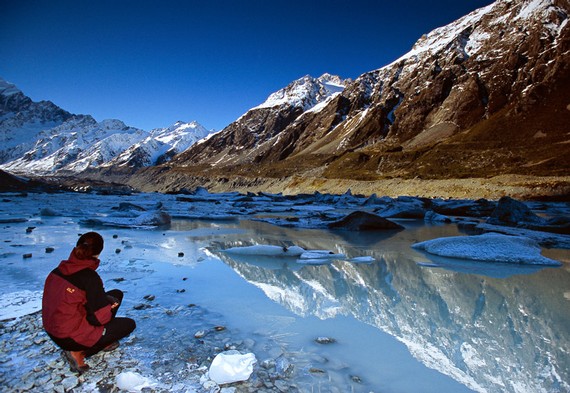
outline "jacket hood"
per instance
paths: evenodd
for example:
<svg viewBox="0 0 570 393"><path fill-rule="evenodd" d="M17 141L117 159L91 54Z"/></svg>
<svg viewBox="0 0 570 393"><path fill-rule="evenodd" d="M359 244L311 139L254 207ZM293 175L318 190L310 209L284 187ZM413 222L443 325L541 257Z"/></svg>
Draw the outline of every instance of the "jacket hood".
<svg viewBox="0 0 570 393"><path fill-rule="evenodd" d="M100 260L96 258L86 259L78 259L73 252L72 252L67 260L62 260L58 267L62 274L67 275L73 274L81 270L88 268L93 270L97 269L100 263Z"/></svg>

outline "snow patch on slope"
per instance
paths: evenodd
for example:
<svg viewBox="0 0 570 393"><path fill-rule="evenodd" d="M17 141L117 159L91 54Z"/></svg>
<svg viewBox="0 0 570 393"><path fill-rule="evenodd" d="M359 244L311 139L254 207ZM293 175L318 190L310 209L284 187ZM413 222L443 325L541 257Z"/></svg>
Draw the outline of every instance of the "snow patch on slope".
<svg viewBox="0 0 570 393"><path fill-rule="evenodd" d="M271 94L265 102L253 109L271 108L283 105L289 105L295 107L299 107L306 111L321 103L334 94L339 93L343 91L345 82L340 77L327 74L325 74L318 78L314 78L308 75L295 81L283 89Z"/></svg>

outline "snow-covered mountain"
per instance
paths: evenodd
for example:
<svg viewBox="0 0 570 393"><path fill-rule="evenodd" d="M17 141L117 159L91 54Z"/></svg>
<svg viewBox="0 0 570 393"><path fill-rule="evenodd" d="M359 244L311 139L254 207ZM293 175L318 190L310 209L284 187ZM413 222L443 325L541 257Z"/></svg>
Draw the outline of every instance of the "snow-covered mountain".
<svg viewBox="0 0 570 393"><path fill-rule="evenodd" d="M567 175L570 161L568 92L570 88L570 2L559 0L498 0L491 4L474 11L454 22L423 35L410 51L392 63L364 74L353 81L334 80L332 90L330 78L302 78L270 96L266 102L252 109L220 132L176 157L168 169L181 175L174 176L166 170L159 173L164 179L155 179L156 171L144 171L163 189L168 189L168 182L179 182L174 187L190 187L208 177L214 185L230 176L241 177L240 184L250 178L253 184L298 176L318 176L317 183L330 179L376 180L390 178L446 178L485 177L509 174L536 175L540 176ZM196 179L181 176L189 170L178 171L176 166L193 168Z"/></svg>
<svg viewBox="0 0 570 393"><path fill-rule="evenodd" d="M328 74L325 74L320 77L315 79L308 75L293 82L286 87L270 95L264 103L251 109L273 108L284 105L302 109L306 111L324 102L338 93L343 92L346 82L339 77Z"/></svg>
<svg viewBox="0 0 570 393"><path fill-rule="evenodd" d="M22 156L2 165L5 170L15 173L30 173L38 175L60 173L78 173L90 168L100 166L111 160L147 135L145 131L130 127L118 120L107 120L98 122L90 116L82 116L73 118L56 127L40 132L34 146Z"/></svg>
<svg viewBox="0 0 570 393"><path fill-rule="evenodd" d="M351 80L343 80L337 76L325 74L317 79L308 75L294 81L286 87L270 95L265 102L251 109L238 119L218 133L194 146L174 159L173 164L183 165L207 163L211 165L220 166L257 162L263 159L265 153L271 146L284 129L301 118L307 113L314 112L319 110L342 92L345 86Z"/></svg>
<svg viewBox="0 0 570 393"><path fill-rule="evenodd" d="M2 144L0 150L0 168L12 173L42 175L65 174L78 174L89 169L114 166L136 168L164 163L174 155L186 149L194 143L208 135L209 131L196 122L186 123L180 121L167 128L154 129L149 132L128 126L119 120L106 120L99 122L89 115L72 115L50 102L35 103L12 84L0 79L0 140Z"/></svg>
<svg viewBox="0 0 570 393"><path fill-rule="evenodd" d="M269 96L266 101L250 110L218 133L209 135L185 149L183 143L171 150L161 132L149 133L121 130L121 138L133 138L108 144L125 149L100 157L85 153L86 147L66 152L48 144L50 127L43 126L51 120L61 126L65 121L78 122L76 115L45 115L23 123L22 130L12 130L9 135L34 134L26 143L33 145L17 152L19 162L12 165L13 171L26 173L32 160L45 159L44 153L61 154L40 169L52 165L62 171L78 171L88 168L104 168L94 177L102 179L113 174L115 182L125 182L146 190L169 190L214 184L238 184L242 187L289 181L295 184L299 178L316 187L329 180L372 181L397 178L445 179L482 178L505 175L567 176L570 160L568 92L570 88L570 5L567 0L499 0L421 37L409 52L390 64L362 75L353 81L326 74L318 78L305 76ZM2 101L11 104L27 101L11 86ZM18 115L4 111L0 119L0 126L17 121ZM117 168L135 168L162 163L172 157L168 165L141 170L113 171ZM47 132L35 146L39 129ZM4 159L4 168L9 169L8 159Z"/></svg>
<svg viewBox="0 0 570 393"><path fill-rule="evenodd" d="M72 114L58 107L50 101L33 102L30 98L24 95L15 85L0 78L0 164L20 157L26 152L33 147L40 133L44 130L59 126L69 119L74 118Z"/></svg>
<svg viewBox="0 0 570 393"><path fill-rule="evenodd" d="M152 130L148 136L143 140L134 144L125 150L115 158L103 165L108 167L113 166L120 166L136 167L149 166L163 163L168 161L175 155L186 150L195 143L209 135L209 131L197 122L186 123L179 121L167 128L161 128Z"/></svg>

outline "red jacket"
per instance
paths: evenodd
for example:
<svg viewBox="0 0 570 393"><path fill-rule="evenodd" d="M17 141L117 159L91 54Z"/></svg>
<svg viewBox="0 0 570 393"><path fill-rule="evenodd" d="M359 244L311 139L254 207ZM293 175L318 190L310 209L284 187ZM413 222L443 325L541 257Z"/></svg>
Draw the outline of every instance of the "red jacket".
<svg viewBox="0 0 570 393"><path fill-rule="evenodd" d="M42 304L42 316L44 329L53 336L59 338L70 338L82 345L89 347L93 346L102 336L105 324L112 320L111 304L106 295L102 281L96 271L100 263L98 259L81 260L76 258L73 251L68 260L62 261L59 266L50 273L45 282Z"/></svg>

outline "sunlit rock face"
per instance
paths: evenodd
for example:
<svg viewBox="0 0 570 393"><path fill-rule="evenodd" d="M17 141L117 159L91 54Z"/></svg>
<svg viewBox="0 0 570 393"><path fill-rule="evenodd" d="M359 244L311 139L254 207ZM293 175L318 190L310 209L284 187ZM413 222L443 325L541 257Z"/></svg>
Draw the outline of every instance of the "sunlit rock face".
<svg viewBox="0 0 570 393"><path fill-rule="evenodd" d="M316 316L323 319L341 315L348 315L388 333L399 339L418 360L479 392L564 391L570 389L566 349L570 344L570 334L567 327L570 322L565 314L557 311L568 306L563 294L569 277L567 272L554 269L545 269L531 276L521 275L520 267L513 267L514 275L502 279L481 275L464 274L440 269L426 269L396 250L374 252L371 256L377 261L371 264L356 264L345 262L334 262L319 266L301 267L295 264L278 263L274 257L270 265L265 260L244 262L220 252L219 257L251 283L262 289L268 297L300 316ZM349 256L359 250L344 249L340 238L331 235L330 244L314 243L309 239L300 243L303 247L333 249Z"/></svg>

